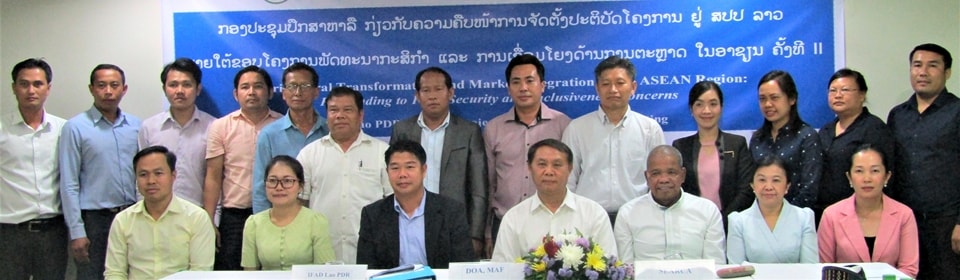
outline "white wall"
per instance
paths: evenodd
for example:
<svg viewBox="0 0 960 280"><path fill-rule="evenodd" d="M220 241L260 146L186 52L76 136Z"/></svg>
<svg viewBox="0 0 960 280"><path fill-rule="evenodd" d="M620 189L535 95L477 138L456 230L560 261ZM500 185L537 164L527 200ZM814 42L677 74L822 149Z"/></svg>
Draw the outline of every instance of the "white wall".
<svg viewBox="0 0 960 280"><path fill-rule="evenodd" d="M2 0L0 6L0 82L0 107L3 111L14 110L16 104L9 86L9 72L14 64L28 57L44 57L54 68L53 88L47 106L49 112L68 118L90 107L92 100L86 88L89 80L89 71L98 63L112 63L121 66L126 72L129 89L120 108L143 118L161 111L162 96L158 74L163 66L161 44L160 0L34 0L30 1ZM869 107L873 113L885 119L889 108L904 101L911 93L908 77L908 55L913 46L932 41L944 46L956 56L960 56L960 0L903 1L899 0L846 0L843 4L845 19L846 65L864 73L871 89L868 95ZM960 93L960 77L955 76L947 83L949 89ZM814 98L827 98L824 92L801 93Z"/></svg>
<svg viewBox="0 0 960 280"><path fill-rule="evenodd" d="M0 12L0 79L0 99L3 112L16 109L16 102L12 94L10 72L14 64L28 57L42 57L53 67L53 79L51 93L46 104L47 111L67 119L92 106L92 98L87 88L90 72L97 64L104 63L116 64L124 69L129 89L121 104L122 110L144 118L161 111L162 92L159 73L163 66L161 51L160 1L96 0L33 0L29 1L3 0Z"/></svg>
<svg viewBox="0 0 960 280"><path fill-rule="evenodd" d="M909 83L909 52L917 45L928 42L938 44L949 50L955 59L960 57L960 0L935 0L913 1L889 0L846 0L844 11L846 19L846 65L863 73L870 89L868 93L868 106L871 112L885 120L890 108L903 102L913 93ZM955 73L947 84L947 89L956 94L960 93L960 74ZM960 69L960 65L955 64L953 69Z"/></svg>

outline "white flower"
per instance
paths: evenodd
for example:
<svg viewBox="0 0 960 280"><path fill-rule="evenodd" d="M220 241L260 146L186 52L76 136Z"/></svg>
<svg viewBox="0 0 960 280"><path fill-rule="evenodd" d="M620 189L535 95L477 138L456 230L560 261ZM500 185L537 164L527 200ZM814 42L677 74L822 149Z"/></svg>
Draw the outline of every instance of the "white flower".
<svg viewBox="0 0 960 280"><path fill-rule="evenodd" d="M563 242L565 244L574 243L579 237L579 236L575 234L570 234L564 233L555 236L555 240Z"/></svg>
<svg viewBox="0 0 960 280"><path fill-rule="evenodd" d="M562 267L574 270L579 270L580 266L583 262L584 251L581 247L574 244L566 244L560 248L557 257L558 260L562 260Z"/></svg>

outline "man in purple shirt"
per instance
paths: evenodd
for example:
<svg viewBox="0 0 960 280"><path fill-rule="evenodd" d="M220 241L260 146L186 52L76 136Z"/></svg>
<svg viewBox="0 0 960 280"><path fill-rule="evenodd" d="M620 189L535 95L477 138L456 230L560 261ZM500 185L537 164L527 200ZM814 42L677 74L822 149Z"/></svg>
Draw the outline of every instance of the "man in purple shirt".
<svg viewBox="0 0 960 280"><path fill-rule="evenodd" d="M139 147L144 148L160 145L165 146L179 158L176 170L177 176L173 185L173 191L179 197L199 206L203 206L202 193L206 170L206 154L207 128L216 118L198 109L195 102L202 89L201 81L202 73L198 65L192 60L188 58L179 58L163 67L160 77L164 93L170 105L168 111L162 112L144 120L138 135Z"/></svg>
<svg viewBox="0 0 960 280"><path fill-rule="evenodd" d="M526 167L526 151L529 146L541 140L550 138L560 140L564 130L571 121L568 116L541 103L541 97L546 87L544 79L545 69L536 56L526 54L513 58L506 67L505 75L508 82L508 91L514 103L513 109L489 121L483 133L485 144L490 187L489 204L492 212L490 224L491 240L486 242L491 249L503 216L513 206L536 193L536 188Z"/></svg>

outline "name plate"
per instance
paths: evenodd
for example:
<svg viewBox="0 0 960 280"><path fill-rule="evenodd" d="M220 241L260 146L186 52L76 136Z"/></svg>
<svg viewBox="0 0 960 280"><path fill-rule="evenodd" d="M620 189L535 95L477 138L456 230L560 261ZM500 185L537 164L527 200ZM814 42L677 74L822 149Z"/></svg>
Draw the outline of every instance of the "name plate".
<svg viewBox="0 0 960 280"><path fill-rule="evenodd" d="M292 279L299 280L328 280L332 279L343 280L367 280L367 265L292 265Z"/></svg>
<svg viewBox="0 0 960 280"><path fill-rule="evenodd" d="M481 280L523 279L524 275L523 268L525 264L519 263L480 262L473 262L469 263L449 263L448 273L449 279Z"/></svg>
<svg viewBox="0 0 960 280"><path fill-rule="evenodd" d="M709 260L674 260L652 261L636 261L634 265L635 269L635 279L660 279L664 280L671 279L716 279L715 265L715 261L711 259Z"/></svg>

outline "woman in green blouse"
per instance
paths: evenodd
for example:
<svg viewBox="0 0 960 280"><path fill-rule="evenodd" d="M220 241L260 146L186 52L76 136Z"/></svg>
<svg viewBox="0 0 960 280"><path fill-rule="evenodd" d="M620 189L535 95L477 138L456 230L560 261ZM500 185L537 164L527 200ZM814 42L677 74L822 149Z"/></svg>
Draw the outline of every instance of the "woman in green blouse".
<svg viewBox="0 0 960 280"><path fill-rule="evenodd" d="M273 207L249 217L246 222L243 234L243 244L241 265L246 270L290 270L293 264L321 264L335 259L329 234L327 219L321 214L302 206L298 198L304 179L303 167L297 160L288 156L282 155L273 158L267 166L265 184L267 197Z"/></svg>

